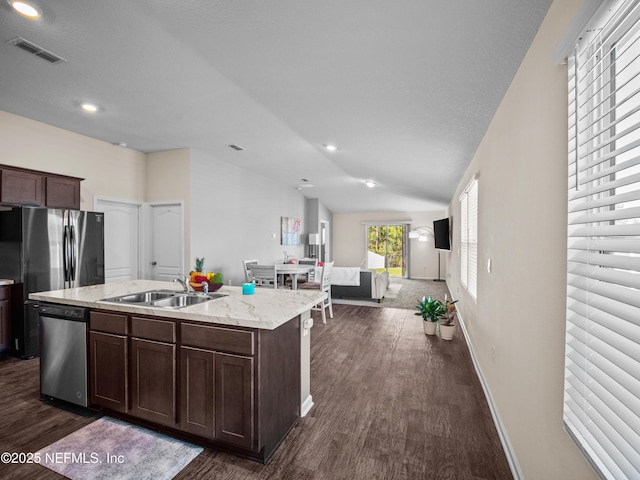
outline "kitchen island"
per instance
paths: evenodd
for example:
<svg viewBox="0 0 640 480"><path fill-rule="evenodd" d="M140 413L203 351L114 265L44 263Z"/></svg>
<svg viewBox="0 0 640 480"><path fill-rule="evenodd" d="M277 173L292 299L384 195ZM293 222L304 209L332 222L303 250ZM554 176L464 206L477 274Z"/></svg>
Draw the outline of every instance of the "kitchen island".
<svg viewBox="0 0 640 480"><path fill-rule="evenodd" d="M154 290L181 290L180 284L141 280L30 294L30 300L90 308L88 341L90 406L111 415L186 439L264 462L268 460L294 423L313 406L310 390L310 309L326 296L324 292L257 289L254 295L242 295L242 288L223 286L217 293L224 295L217 299L178 309L172 309L103 301L108 298Z"/></svg>

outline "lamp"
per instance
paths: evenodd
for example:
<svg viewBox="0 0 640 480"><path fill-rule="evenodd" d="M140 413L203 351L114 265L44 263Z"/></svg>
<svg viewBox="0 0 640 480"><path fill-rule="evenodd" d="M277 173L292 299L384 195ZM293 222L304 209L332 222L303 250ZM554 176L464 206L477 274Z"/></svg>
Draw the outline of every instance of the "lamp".
<svg viewBox="0 0 640 480"><path fill-rule="evenodd" d="M417 239L422 242L427 242L429 239L434 237L434 229L430 226L418 226L411 230L408 235L410 239ZM433 279L438 282L445 281L441 277L440 254L440 250L438 250L438 279Z"/></svg>
<svg viewBox="0 0 640 480"><path fill-rule="evenodd" d="M320 234L318 233L312 233L308 235L309 253L309 257L312 258L317 258L317 249L320 244Z"/></svg>
<svg viewBox="0 0 640 480"><path fill-rule="evenodd" d="M409 239L418 239L418 241L427 242L429 238L434 236L433 228L429 226L418 226L409 232Z"/></svg>

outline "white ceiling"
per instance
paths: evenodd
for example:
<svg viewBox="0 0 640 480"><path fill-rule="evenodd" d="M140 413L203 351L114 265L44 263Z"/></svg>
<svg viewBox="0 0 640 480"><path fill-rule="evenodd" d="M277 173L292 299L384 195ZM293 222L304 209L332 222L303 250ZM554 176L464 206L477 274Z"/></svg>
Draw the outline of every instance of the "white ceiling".
<svg viewBox="0 0 640 480"><path fill-rule="evenodd" d="M278 180L287 188L295 188L306 180L315 186L301 190L309 198L317 198L334 212L441 210L449 202L490 121L538 29L552 0L267 0L107 0L35 0L44 16L33 23L16 14L6 2L0 0L0 109L112 143L124 142L132 149L148 152L187 147ZM5 42L20 36L66 59L66 63L50 64ZM77 107L84 100L101 106L100 114L89 116ZM330 154L321 145L334 142L341 149ZM379 187L369 190L362 182L373 179ZM246 151L233 151L228 144L242 145Z"/></svg>

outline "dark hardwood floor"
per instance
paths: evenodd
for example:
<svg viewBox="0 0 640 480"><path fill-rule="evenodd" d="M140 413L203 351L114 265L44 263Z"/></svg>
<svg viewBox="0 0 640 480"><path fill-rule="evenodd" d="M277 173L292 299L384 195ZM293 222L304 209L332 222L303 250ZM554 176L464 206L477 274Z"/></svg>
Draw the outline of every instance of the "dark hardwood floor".
<svg viewBox="0 0 640 480"><path fill-rule="evenodd" d="M264 465L207 449L186 467L175 479L327 479L512 479L511 473L461 332L450 342L423 335L420 318L411 310L334 305L334 317L322 325L318 314L312 332L311 377L314 408L296 424L268 464ZM39 400L38 360L0 360L0 452L34 452L93 421L96 417L51 406ZM0 465L0 478L25 479L55 479L63 477L39 465Z"/></svg>

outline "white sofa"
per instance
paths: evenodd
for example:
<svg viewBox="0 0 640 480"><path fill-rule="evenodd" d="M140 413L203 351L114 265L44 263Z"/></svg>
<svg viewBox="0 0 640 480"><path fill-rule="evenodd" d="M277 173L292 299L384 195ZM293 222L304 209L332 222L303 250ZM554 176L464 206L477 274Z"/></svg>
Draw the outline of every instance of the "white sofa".
<svg viewBox="0 0 640 480"><path fill-rule="evenodd" d="M331 296L338 299L343 298L377 300L379 303L385 294L389 284L389 276L388 272L377 273L375 270L367 270L357 269L359 281L353 281L353 272L347 272L344 276L340 271L341 268L352 268L350 267L337 267L333 266ZM337 283L334 284L334 278ZM338 269L338 274L335 273Z"/></svg>

